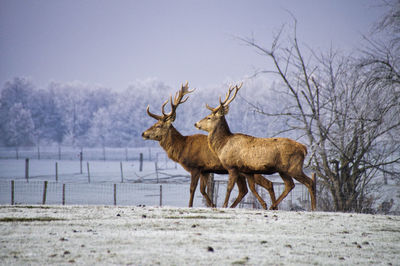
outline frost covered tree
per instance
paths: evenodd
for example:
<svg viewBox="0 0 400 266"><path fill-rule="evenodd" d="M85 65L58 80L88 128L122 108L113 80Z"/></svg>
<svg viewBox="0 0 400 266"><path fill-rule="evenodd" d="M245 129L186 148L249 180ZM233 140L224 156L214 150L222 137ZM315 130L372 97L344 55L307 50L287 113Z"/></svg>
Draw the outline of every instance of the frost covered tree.
<svg viewBox="0 0 400 266"><path fill-rule="evenodd" d="M64 136L66 132L66 128L61 111L57 105L54 98L54 94L52 91L38 90L33 94L32 98L32 103L30 109L32 114L32 118L34 122L37 141L37 146L43 140L48 143L55 142L59 144L63 141Z"/></svg>
<svg viewBox="0 0 400 266"><path fill-rule="evenodd" d="M13 115L10 110L14 107L15 110L18 106L19 110L23 110L28 113L31 100L32 99L33 87L32 83L26 78L15 78L11 81L6 82L1 92L0 99L0 138L2 142L6 145L10 146L13 141L10 142L10 136L16 134L10 132L11 128L8 127L11 117L16 118L14 113ZM14 105L16 104L21 104L16 107Z"/></svg>
<svg viewBox="0 0 400 266"><path fill-rule="evenodd" d="M68 83L64 84L58 83L51 83L48 89L54 93L54 101L62 117L66 130L66 142L72 145L84 146L88 144L88 134L94 115L100 108L107 107L110 103L114 101L114 94L103 88L93 88L87 85L79 83Z"/></svg>
<svg viewBox="0 0 400 266"><path fill-rule="evenodd" d="M283 45L280 38L282 31L278 34L269 48L265 48L252 39L243 39L246 43L271 60L274 65L274 70L263 71L263 73L275 74L281 81L280 93L285 95L281 104L281 108L272 112L257 108L259 112L272 117L278 117L286 121L286 130L295 132L307 145L309 149L309 167L316 172L319 179L319 206L324 209L338 211L356 211L361 212L370 207L373 196L373 186L379 182L386 166L397 164L400 160L400 141L397 137L400 127L400 104L397 86L383 88L367 81L369 77L359 69L349 56L344 56L332 51L318 55L311 50L304 52L299 43L294 25L294 32L287 44Z"/></svg>
<svg viewBox="0 0 400 266"><path fill-rule="evenodd" d="M7 128L3 137L4 138L4 142L7 146L11 146L16 148L17 156L18 158L18 148L21 146L26 146L34 144L34 124L29 110L23 108L22 103L16 103L12 105L8 113L8 118L5 122L5 128Z"/></svg>

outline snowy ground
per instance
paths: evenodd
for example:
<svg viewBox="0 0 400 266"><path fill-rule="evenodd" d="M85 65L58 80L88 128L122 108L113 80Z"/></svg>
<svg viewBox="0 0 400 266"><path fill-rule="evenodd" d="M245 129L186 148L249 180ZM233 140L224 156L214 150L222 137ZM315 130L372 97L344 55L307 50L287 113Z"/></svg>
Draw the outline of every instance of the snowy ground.
<svg viewBox="0 0 400 266"><path fill-rule="evenodd" d="M0 265L60 265L67 264L90 265L98 264L153 265L293 265L400 265L400 216L394 216L312 212L265 211L244 209L222 209L149 207L68 206L4 206L0 207Z"/></svg>

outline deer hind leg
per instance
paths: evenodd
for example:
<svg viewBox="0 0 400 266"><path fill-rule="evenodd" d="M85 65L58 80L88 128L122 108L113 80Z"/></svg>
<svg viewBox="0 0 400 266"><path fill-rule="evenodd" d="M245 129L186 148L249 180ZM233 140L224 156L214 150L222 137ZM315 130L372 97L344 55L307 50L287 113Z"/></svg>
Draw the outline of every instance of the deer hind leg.
<svg viewBox="0 0 400 266"><path fill-rule="evenodd" d="M240 175L239 175L236 183L238 187L238 192L239 190L238 196L235 201L230 207L233 208L235 208L245 196L248 192L246 181L244 176Z"/></svg>
<svg viewBox="0 0 400 266"><path fill-rule="evenodd" d="M244 174L242 174L246 176L248 183L249 187L253 194L258 200L264 209L267 209L267 205L266 203L258 193L255 187L255 182L254 175Z"/></svg>
<svg viewBox="0 0 400 266"><path fill-rule="evenodd" d="M305 185L307 188L309 192L311 200L311 209L312 211L316 210L316 184L315 173L312 174L312 178L311 178L306 175L301 171L301 174L292 176L297 180L297 181Z"/></svg>
<svg viewBox="0 0 400 266"><path fill-rule="evenodd" d="M288 194L295 186L292 178L288 175L283 173L279 173L284 182L285 186L285 188L281 195L278 198L275 203L272 204L270 208L272 210L277 207L280 203Z"/></svg>
<svg viewBox="0 0 400 266"><path fill-rule="evenodd" d="M229 177L227 186L227 190L224 203L223 206L225 209L228 205L228 204L231 192L238 178L238 171L235 169L230 169L229 171L228 169Z"/></svg>
<svg viewBox="0 0 400 266"><path fill-rule="evenodd" d="M254 179L255 183L265 188L268 192L270 196L271 200L271 204L273 204L276 202L276 198L272 182L263 176L259 174L254 174ZM277 205L275 208L274 206L274 210L276 210L278 209Z"/></svg>
<svg viewBox="0 0 400 266"><path fill-rule="evenodd" d="M196 170L191 172L191 177L190 192L189 207L191 207L193 206L193 202L194 196L197 186L200 175L200 172Z"/></svg>
<svg viewBox="0 0 400 266"><path fill-rule="evenodd" d="M202 173L200 175L200 191L205 199L208 207L215 207L215 206L212 201L209 197L207 193L206 192L206 188L208 183L209 177L210 174L206 174Z"/></svg>

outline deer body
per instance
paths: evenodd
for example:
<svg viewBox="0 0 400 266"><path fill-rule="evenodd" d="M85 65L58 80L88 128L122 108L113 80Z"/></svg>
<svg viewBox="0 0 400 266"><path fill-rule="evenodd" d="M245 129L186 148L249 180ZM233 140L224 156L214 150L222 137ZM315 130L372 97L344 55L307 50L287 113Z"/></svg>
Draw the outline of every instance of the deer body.
<svg viewBox="0 0 400 266"><path fill-rule="evenodd" d="M233 134L230 130L225 117L228 111L228 105L235 97L240 87L235 86L236 90L234 95L230 100L229 98L234 88L230 89L224 101L220 101L220 105L216 108L206 107L212 111L212 113L195 124L197 128L208 132L208 142L210 147L217 155L222 164L229 171L229 179L224 206L226 207L234 183L237 178L239 172L247 174L268 174L279 173L285 184L285 190L272 205L271 208L276 207L294 187L293 178L307 186L311 197L311 209L315 210L316 206L315 193L315 184L314 180L306 176L303 171L303 165L307 150L305 146L293 140L286 138L258 138L239 133Z"/></svg>
<svg viewBox="0 0 400 266"><path fill-rule="evenodd" d="M227 171L223 168L216 155L204 149L203 144L208 145L207 136L201 134L197 134L189 136L184 136L179 133L172 125L168 133L159 143L161 147L165 150L169 158L174 161L180 163L185 170L190 171L195 168L200 168L205 173L226 173Z"/></svg>
<svg viewBox="0 0 400 266"><path fill-rule="evenodd" d="M154 125L141 134L144 139L150 139L159 141L160 146L165 150L169 158L178 163L187 171L191 174L190 196L189 207L193 207L193 202L194 194L200 178L200 190L207 202L208 206L215 207L205 191L210 173L225 174L229 172L223 167L216 154L211 151L208 144L208 139L206 135L198 134L187 136L183 136L173 127L172 123L175 118L175 110L178 105L186 100L182 101L183 95L189 92L187 86L182 86L181 92L175 98L175 104L172 104L172 97L171 100L171 106L172 110L170 114L165 114L164 111L165 102L162 109L163 116L159 116L152 114L147 108L147 113L152 117L158 120ZM272 182L259 175L251 175L249 185L254 194L255 188L254 182L267 189L271 197L272 204L275 202L275 195ZM248 192L245 177L240 175L235 181L237 182L239 193L237 198L231 207L235 207ZM266 204L257 194L256 196L265 209Z"/></svg>

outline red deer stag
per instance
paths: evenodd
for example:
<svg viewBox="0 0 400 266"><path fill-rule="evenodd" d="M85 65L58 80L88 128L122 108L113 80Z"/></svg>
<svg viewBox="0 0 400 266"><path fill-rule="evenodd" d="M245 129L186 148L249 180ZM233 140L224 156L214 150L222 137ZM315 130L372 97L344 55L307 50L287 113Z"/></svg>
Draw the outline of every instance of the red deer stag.
<svg viewBox="0 0 400 266"><path fill-rule="evenodd" d="M307 151L305 146L293 140L286 138L260 138L238 133L231 133L225 117L229 109L229 104L233 101L242 85L230 87L228 92L224 101L219 99L220 103L218 107L212 108L206 103L207 109L211 110L211 114L207 116L195 124L197 128L208 132L208 142L210 147L218 156L222 164L229 171L229 179L224 206L226 208L230 194L239 172L243 174L252 174L256 173L269 175L278 172L285 183L285 188L283 192L271 207L272 208L276 207L287 195L294 187L293 178L303 184L308 188L311 198L311 210L316 210L315 185L315 174L312 179L305 175L303 171L303 164ZM232 97L230 96L235 89L235 91Z"/></svg>
<svg viewBox="0 0 400 266"><path fill-rule="evenodd" d="M200 177L200 190L207 202L208 206L216 207L206 193L206 189L208 178L210 173L225 174L229 173L223 167L217 156L210 150L206 135L198 134L187 136L183 136L173 127L172 123L175 119L176 115L176 108L187 100L188 96L183 100L185 95L193 91L189 91L187 82L174 97L174 102L172 102L172 95L170 98L171 109L170 113L166 114L164 108L168 101L167 99L162 106L162 115L156 115L150 112L147 106L147 114L158 121L141 135L145 139L149 139L158 141L160 145L166 152L169 158L180 164L186 170L191 174L190 196L189 207L193 207L193 200L195 191ZM262 186L267 189L270 195L273 204L275 201L275 195L272 182L259 175L254 175L254 182ZM237 182L239 191L239 195L231 207L235 207L248 192L245 178L239 175ZM256 196L266 210L267 205L258 194ZM254 184L249 183L250 188L255 190Z"/></svg>

